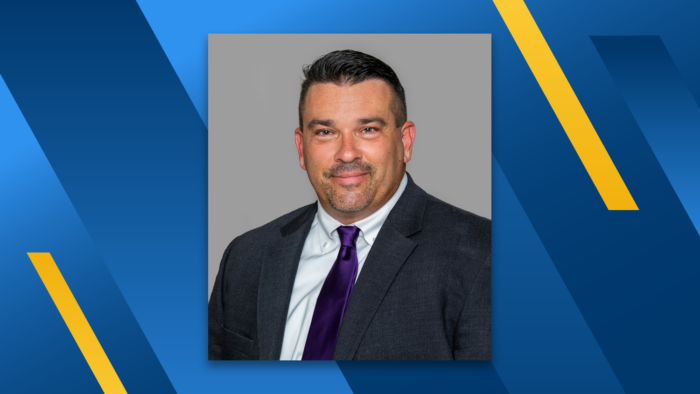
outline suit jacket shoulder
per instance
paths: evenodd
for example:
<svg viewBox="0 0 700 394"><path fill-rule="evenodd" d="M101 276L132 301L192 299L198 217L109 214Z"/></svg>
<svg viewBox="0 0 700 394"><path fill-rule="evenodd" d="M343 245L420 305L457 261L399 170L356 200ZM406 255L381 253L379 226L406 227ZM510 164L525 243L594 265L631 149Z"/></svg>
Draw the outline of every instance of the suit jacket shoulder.
<svg viewBox="0 0 700 394"><path fill-rule="evenodd" d="M263 264L272 249L288 234L295 231L305 223L310 222L315 214L317 205L313 203L286 214L258 228L249 231L235 238L229 245L223 255L209 303L209 359L257 359L261 357L258 344L258 301L264 301L270 292L259 287L269 283L262 283ZM273 266L271 271L271 275L277 274ZM259 292L263 292L261 298Z"/></svg>
<svg viewBox="0 0 700 394"><path fill-rule="evenodd" d="M423 221L424 231L428 232L445 233L455 233L460 235L459 248L464 253L471 259L482 262L491 255L491 220L454 206L447 203L427 193L427 203Z"/></svg>
<svg viewBox="0 0 700 394"><path fill-rule="evenodd" d="M309 215L314 215L316 211L316 203L314 203L304 206L286 214L266 224L254 229L248 231L232 240L227 248L227 252L234 247L239 248L248 248L252 247L260 249L262 243L270 242L279 239L283 233L282 229L289 224L293 225L300 220L306 220Z"/></svg>

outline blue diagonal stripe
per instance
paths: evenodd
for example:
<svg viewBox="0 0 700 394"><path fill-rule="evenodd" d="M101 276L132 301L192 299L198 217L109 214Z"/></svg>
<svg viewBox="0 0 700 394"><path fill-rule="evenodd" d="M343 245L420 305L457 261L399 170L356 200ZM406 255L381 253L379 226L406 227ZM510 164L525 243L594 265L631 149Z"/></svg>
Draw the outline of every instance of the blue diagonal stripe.
<svg viewBox="0 0 700 394"><path fill-rule="evenodd" d="M623 97L695 227L700 233L700 181L698 177L700 170L700 109L659 36L593 36L591 38L594 44Z"/></svg>
<svg viewBox="0 0 700 394"><path fill-rule="evenodd" d="M493 364L510 394L532 392L543 393L620 393L624 392L599 346L501 169L494 159L493 164L494 217L493 248Z"/></svg>
<svg viewBox="0 0 700 394"><path fill-rule="evenodd" d="M169 381L64 190L1 77L0 79L0 190L0 251L0 289L3 323L0 327L2 355L2 392L100 392L100 388L71 334L28 257L27 252L50 252L126 390L130 393L175 393Z"/></svg>

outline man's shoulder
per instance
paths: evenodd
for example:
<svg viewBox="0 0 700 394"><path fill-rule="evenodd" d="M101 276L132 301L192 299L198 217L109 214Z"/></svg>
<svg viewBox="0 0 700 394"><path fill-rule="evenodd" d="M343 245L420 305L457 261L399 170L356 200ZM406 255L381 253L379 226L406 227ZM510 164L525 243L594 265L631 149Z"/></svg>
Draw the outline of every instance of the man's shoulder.
<svg viewBox="0 0 700 394"><path fill-rule="evenodd" d="M470 248L476 248L481 250L486 256L490 255L491 245L491 220L447 203L427 193L427 201L423 221L425 230L443 233L456 233L461 235L463 242L467 242Z"/></svg>
<svg viewBox="0 0 700 394"><path fill-rule="evenodd" d="M444 225L459 225L467 223L477 231L485 231L490 232L491 228L491 219L486 218L447 203L427 193L426 215L429 220L442 221Z"/></svg>
<svg viewBox="0 0 700 394"><path fill-rule="evenodd" d="M248 231L237 237L230 243L229 247L235 244L242 246L249 246L253 245L258 246L262 243L264 243L276 240L282 237L282 229L306 212L311 210L315 207L316 203L314 203L304 206L275 219L257 228Z"/></svg>

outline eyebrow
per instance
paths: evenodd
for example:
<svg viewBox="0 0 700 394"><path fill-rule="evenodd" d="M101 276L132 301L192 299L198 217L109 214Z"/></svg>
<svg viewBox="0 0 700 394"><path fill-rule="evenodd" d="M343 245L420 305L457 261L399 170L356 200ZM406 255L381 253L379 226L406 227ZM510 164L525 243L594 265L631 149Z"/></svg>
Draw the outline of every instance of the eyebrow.
<svg viewBox="0 0 700 394"><path fill-rule="evenodd" d="M309 122L307 126L309 129L317 125L328 127L335 127L335 122L331 119L320 119L314 118ZM362 125L372 123L377 123L383 127L387 126L387 122L381 117L371 117L369 118L362 118L358 119L357 124Z"/></svg>
<svg viewBox="0 0 700 394"><path fill-rule="evenodd" d="M328 127L332 127L336 124L335 123L334 121L329 119L327 120L323 120L314 118L309 122L307 126L308 128L312 128L314 126L319 125Z"/></svg>
<svg viewBox="0 0 700 394"><path fill-rule="evenodd" d="M387 122L381 117L372 117L370 118L364 118L358 119L358 124L362 125L372 123L377 123L383 127L387 126Z"/></svg>

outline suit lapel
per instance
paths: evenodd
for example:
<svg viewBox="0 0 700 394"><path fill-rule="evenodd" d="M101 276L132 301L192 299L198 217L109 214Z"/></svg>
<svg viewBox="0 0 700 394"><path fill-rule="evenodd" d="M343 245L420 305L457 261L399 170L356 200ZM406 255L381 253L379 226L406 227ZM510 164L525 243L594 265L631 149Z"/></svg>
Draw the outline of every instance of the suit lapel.
<svg viewBox="0 0 700 394"><path fill-rule="evenodd" d="M260 359L279 360L280 356L287 314L295 277L303 247L318 206L314 203L300 215L281 229L282 238L271 246L263 259L259 281L258 306L258 331L259 353Z"/></svg>
<svg viewBox="0 0 700 394"><path fill-rule="evenodd" d="M401 197L387 218L378 235L366 259L363 267L345 311L333 357L334 360L349 360L353 358L369 325L399 270L418 244L408 237L421 230L423 215L427 201L427 194L413 182L408 174L408 184Z"/></svg>

